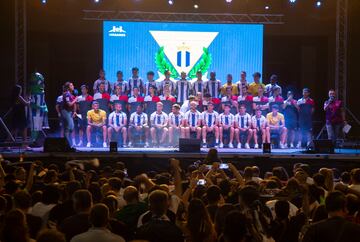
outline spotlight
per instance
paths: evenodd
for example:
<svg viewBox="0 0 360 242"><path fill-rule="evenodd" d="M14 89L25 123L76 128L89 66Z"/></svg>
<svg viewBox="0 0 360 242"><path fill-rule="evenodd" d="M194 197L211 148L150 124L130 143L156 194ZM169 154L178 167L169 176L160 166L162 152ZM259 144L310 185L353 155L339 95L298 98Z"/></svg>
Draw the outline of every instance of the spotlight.
<svg viewBox="0 0 360 242"><path fill-rule="evenodd" d="M193 5L194 3L193 7L196 9L200 8L199 7L199 0L193 0Z"/></svg>
<svg viewBox="0 0 360 242"><path fill-rule="evenodd" d="M296 3L296 0L290 0L288 1L292 4Z"/></svg>
<svg viewBox="0 0 360 242"><path fill-rule="evenodd" d="M265 10L269 10L270 8L269 4L268 6L267 4L265 7Z"/></svg>
<svg viewBox="0 0 360 242"><path fill-rule="evenodd" d="M101 1L99 0L94 0L95 3L99 3Z"/></svg>
<svg viewBox="0 0 360 242"><path fill-rule="evenodd" d="M173 5L174 4L174 0L168 0L168 3L169 5Z"/></svg>
<svg viewBox="0 0 360 242"><path fill-rule="evenodd" d="M315 7L319 7L318 8L322 6L323 3L321 2L323 1L317 0L315 4L317 6Z"/></svg>
<svg viewBox="0 0 360 242"><path fill-rule="evenodd" d="M225 0L226 3L231 3L233 1L231 0Z"/></svg>
<svg viewBox="0 0 360 242"><path fill-rule="evenodd" d="M41 0L41 1L42 4L46 4L47 2L47 0Z"/></svg>

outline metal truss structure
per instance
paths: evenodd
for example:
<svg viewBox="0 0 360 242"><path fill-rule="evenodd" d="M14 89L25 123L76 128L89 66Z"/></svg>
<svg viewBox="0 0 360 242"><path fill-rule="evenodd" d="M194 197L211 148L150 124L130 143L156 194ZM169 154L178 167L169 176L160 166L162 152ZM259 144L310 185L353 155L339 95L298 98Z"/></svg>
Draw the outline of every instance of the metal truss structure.
<svg viewBox="0 0 360 242"><path fill-rule="evenodd" d="M25 91L26 90L27 74L27 51L26 47L27 43L26 15L26 0L15 0L15 83L21 85Z"/></svg>
<svg viewBox="0 0 360 242"><path fill-rule="evenodd" d="M348 37L348 0L337 0L336 19L336 49L335 72L335 87L337 91L339 98L343 100L345 108L346 107L347 91L347 59Z"/></svg>
<svg viewBox="0 0 360 242"><path fill-rule="evenodd" d="M284 24L283 20L284 16L283 14L237 14L215 13L182 13L160 12L153 12L131 11L107 11L87 10L83 10L83 20L124 20L133 21L156 22L186 22L209 23L242 23L265 24Z"/></svg>

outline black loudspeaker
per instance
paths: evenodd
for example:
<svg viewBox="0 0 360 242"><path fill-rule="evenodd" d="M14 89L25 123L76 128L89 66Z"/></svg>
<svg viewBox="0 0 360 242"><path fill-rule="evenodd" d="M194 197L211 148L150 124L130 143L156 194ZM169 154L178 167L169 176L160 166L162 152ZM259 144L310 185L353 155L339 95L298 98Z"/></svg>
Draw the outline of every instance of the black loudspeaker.
<svg viewBox="0 0 360 242"><path fill-rule="evenodd" d="M263 148L263 153L271 153L271 143L264 143L262 144Z"/></svg>
<svg viewBox="0 0 360 242"><path fill-rule="evenodd" d="M179 151L182 152L200 152L200 146L201 140L199 139L179 139Z"/></svg>
<svg viewBox="0 0 360 242"><path fill-rule="evenodd" d="M315 153L332 154L334 153L334 150L335 148L332 140L324 139L316 139L318 140L313 140L314 145L314 149Z"/></svg>
<svg viewBox="0 0 360 242"><path fill-rule="evenodd" d="M51 137L47 137L44 142L44 152L66 152L75 151L70 146L67 139L65 138L59 138Z"/></svg>
<svg viewBox="0 0 360 242"><path fill-rule="evenodd" d="M110 142L110 152L115 152L115 154L118 150L118 143L116 142Z"/></svg>

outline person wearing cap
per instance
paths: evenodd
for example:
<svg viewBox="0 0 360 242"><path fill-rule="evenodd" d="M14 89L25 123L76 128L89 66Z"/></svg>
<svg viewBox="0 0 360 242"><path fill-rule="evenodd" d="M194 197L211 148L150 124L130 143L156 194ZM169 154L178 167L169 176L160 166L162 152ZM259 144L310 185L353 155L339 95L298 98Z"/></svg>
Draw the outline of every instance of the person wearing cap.
<svg viewBox="0 0 360 242"><path fill-rule="evenodd" d="M221 87L221 95L226 96L227 94L227 88L231 87L231 91L233 96L237 96L239 92L238 87L237 89L237 85L232 82L233 81L233 77L232 74L227 74L226 80L227 80L225 84Z"/></svg>
<svg viewBox="0 0 360 242"><path fill-rule="evenodd" d="M281 86L278 85L278 76L274 74L272 75L271 75L270 79L270 83L265 86L265 95L269 97L273 96L273 91L274 93L275 88L280 88L280 91L279 92L281 96L282 90Z"/></svg>
<svg viewBox="0 0 360 242"><path fill-rule="evenodd" d="M219 98L219 96L221 88L221 81L216 79L216 73L215 71L211 71L210 74L210 79L206 82L205 83L205 91L210 94L212 98Z"/></svg>
<svg viewBox="0 0 360 242"><path fill-rule="evenodd" d="M278 112L279 110L279 106L275 104L275 105L272 106L272 112L268 113L266 117L268 125L270 129L270 134L273 133L278 133L280 136L280 148L286 148L287 129L285 126L285 122L284 115Z"/></svg>
<svg viewBox="0 0 360 242"><path fill-rule="evenodd" d="M218 112L214 111L214 104L211 102L210 101L207 105L207 110L202 113L202 125L203 123L202 132L202 136L204 149L206 146L206 139L207 133L214 133L216 141L216 147L219 143L219 135L218 120L218 116L219 116Z"/></svg>
<svg viewBox="0 0 360 242"><path fill-rule="evenodd" d="M270 129L267 125L267 123L266 118L262 115L262 111L260 107L259 107L255 110L255 114L252 118L252 122L251 126L253 130L254 144L255 142L254 148L257 149L259 148L259 144L258 137L261 136L262 142L262 144L266 143L270 143Z"/></svg>
<svg viewBox="0 0 360 242"><path fill-rule="evenodd" d="M164 112L163 111L163 103L159 102L156 105L156 111L151 114L150 119L151 126L150 131L152 140L152 144L157 146L164 145L165 141L167 137L168 131L167 127L168 123L168 115Z"/></svg>
<svg viewBox="0 0 360 242"><path fill-rule="evenodd" d="M294 148L295 135L298 128L298 111L299 107L296 100L293 97L293 92L289 90L287 94L287 98L284 102L283 107L284 113L284 117L286 121L286 126L288 130L288 137L290 145L290 148Z"/></svg>
<svg viewBox="0 0 360 242"><path fill-rule="evenodd" d="M237 88L238 92L238 95L242 95L242 91L244 86L248 87L248 83L246 79L247 73L245 71L241 71L240 76L240 80L237 82L236 83Z"/></svg>
<svg viewBox="0 0 360 242"><path fill-rule="evenodd" d="M249 149L250 148L249 144L251 139L253 136L253 131L251 127L251 123L252 123L251 117L246 111L246 107L245 105L241 105L239 109L239 111L235 116L235 135L237 143L237 148L241 149L241 142L240 137L243 133L244 134L246 138L245 149Z"/></svg>
<svg viewBox="0 0 360 242"><path fill-rule="evenodd" d="M129 79L128 81L129 91L130 95L133 95L134 88L138 88L139 94L141 95L144 91L144 82L142 78L140 77L139 76L139 68L137 67L133 67L132 70L132 75Z"/></svg>
<svg viewBox="0 0 360 242"><path fill-rule="evenodd" d="M192 83L192 93L193 95L197 95L198 91L199 92L203 95L205 92L205 81L202 80L202 73L201 71L197 71L196 74L197 79Z"/></svg>
<svg viewBox="0 0 360 242"><path fill-rule="evenodd" d="M103 147L106 148L107 146L107 141L106 143L107 137L106 116L106 112L103 110L99 109L99 104L97 101L93 101L92 106L92 110L89 110L87 113L88 126L87 127L87 147L90 148L91 146L91 135L93 131L98 131L98 130L102 131L103 137Z"/></svg>
<svg viewBox="0 0 360 242"><path fill-rule="evenodd" d="M188 99L191 87L191 83L186 79L186 72L181 72L181 79L176 82L175 87L175 94L177 97L177 102L180 104L184 103Z"/></svg>
<svg viewBox="0 0 360 242"><path fill-rule="evenodd" d="M147 71L147 82L145 84L145 91L144 96L150 95L149 94L149 90L150 86L154 88L155 89L155 93L157 96L158 88L159 83L154 80L154 75L155 75L153 71L149 71L148 73Z"/></svg>
<svg viewBox="0 0 360 242"><path fill-rule="evenodd" d="M297 104L299 108L299 134L297 148L301 148L302 144L303 136L305 136L307 146L310 144L312 135L311 136L312 130L312 116L315 110L315 104L314 100L310 97L310 89L308 88L304 88L303 91L303 97L297 101Z"/></svg>
<svg viewBox="0 0 360 242"><path fill-rule="evenodd" d="M87 126L88 124L87 117L87 113L91 108L91 102L93 101L93 97L92 96L88 94L89 87L86 85L82 85L81 88L81 95L78 96L77 101L77 105L76 110L77 108L77 113L81 115L81 119L79 121L79 143L76 145L80 147L83 146L84 133L86 133Z"/></svg>
<svg viewBox="0 0 360 242"><path fill-rule="evenodd" d="M122 93L120 94L123 95L128 95L129 89L128 82L123 79L123 72L121 71L117 71L117 79L115 83L113 85L113 92L115 92L116 86L121 86Z"/></svg>
<svg viewBox="0 0 360 242"><path fill-rule="evenodd" d="M106 81L105 72L103 69L100 69L99 74L99 78L94 82L93 87L94 94L98 92L99 92L99 87L101 83L104 83L104 92L109 93L111 93L111 88L110 83L107 79Z"/></svg>
<svg viewBox="0 0 360 242"><path fill-rule="evenodd" d="M258 90L259 86L262 86L265 90L265 85L262 83L260 83L261 74L259 72L255 72L253 75L253 82L249 84L248 92L253 96L257 96L258 94Z"/></svg>
<svg viewBox="0 0 360 242"><path fill-rule="evenodd" d="M228 143L229 148L233 148L234 130L234 123L235 119L234 115L230 113L230 108L232 107L228 104L225 104L224 107L224 112L219 115L219 137L220 141L219 148L223 148L224 144L224 140L223 138L225 133L228 133L229 135L229 145Z"/></svg>
<svg viewBox="0 0 360 242"><path fill-rule="evenodd" d="M174 104L172 107L172 111L169 115L169 143L170 145L174 145L174 140L175 134L176 134L182 138L185 138L184 128L183 130L182 125L184 119L184 115L181 111L180 113L180 105L178 104Z"/></svg>
<svg viewBox="0 0 360 242"><path fill-rule="evenodd" d="M175 92L175 86L174 82L170 79L171 75L171 72L168 70L167 69L164 73L165 79L160 82L160 89L159 87L160 91L159 94L162 95L164 95L164 90L165 86L168 86L170 91L170 93L172 96Z"/></svg>

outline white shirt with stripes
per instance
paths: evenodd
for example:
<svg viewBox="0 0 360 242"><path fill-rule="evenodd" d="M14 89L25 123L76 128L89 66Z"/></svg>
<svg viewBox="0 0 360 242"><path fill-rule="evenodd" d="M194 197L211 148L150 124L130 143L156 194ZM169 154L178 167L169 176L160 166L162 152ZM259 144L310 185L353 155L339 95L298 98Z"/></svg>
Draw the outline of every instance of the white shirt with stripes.
<svg viewBox="0 0 360 242"><path fill-rule="evenodd" d="M168 120L168 116L165 112L161 112L160 114L156 111L152 113L150 117L150 121L152 126L163 125L167 124Z"/></svg>
<svg viewBox="0 0 360 242"><path fill-rule="evenodd" d="M205 111L202 114L202 116L203 124L209 127L214 127L212 126L216 125L217 119L218 121L219 116L218 112L214 111L211 112Z"/></svg>
<svg viewBox="0 0 360 242"><path fill-rule="evenodd" d="M237 125L237 127L242 128L250 128L251 122L252 122L250 114L248 114L248 113L242 114L239 113L235 115L235 121Z"/></svg>

